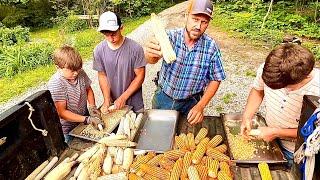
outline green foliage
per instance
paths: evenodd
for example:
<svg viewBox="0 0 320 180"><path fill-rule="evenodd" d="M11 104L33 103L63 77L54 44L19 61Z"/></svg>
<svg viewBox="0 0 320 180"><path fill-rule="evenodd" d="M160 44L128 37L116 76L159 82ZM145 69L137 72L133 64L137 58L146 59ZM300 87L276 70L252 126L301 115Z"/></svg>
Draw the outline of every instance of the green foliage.
<svg viewBox="0 0 320 180"><path fill-rule="evenodd" d="M18 26L12 29L7 28L3 27L1 28L0 26L0 45L9 46L19 43L21 43L28 42L30 38L29 32L29 28L23 28L20 26Z"/></svg>
<svg viewBox="0 0 320 180"><path fill-rule="evenodd" d="M71 16L68 16L62 25L63 29L67 32L69 33L77 31L86 29L87 28L88 28L87 22L85 20L81 19L78 18L78 17L74 15L69 15Z"/></svg>
<svg viewBox="0 0 320 180"><path fill-rule="evenodd" d="M228 93L224 94L224 96L222 98L223 102L226 104L227 104L231 103L233 98L237 96L236 95L235 93Z"/></svg>
<svg viewBox="0 0 320 180"><path fill-rule="evenodd" d="M250 69L249 69L245 71L245 76L250 77L256 77L256 72Z"/></svg>
<svg viewBox="0 0 320 180"><path fill-rule="evenodd" d="M53 47L50 44L46 43L28 43L20 45L22 44L20 44L11 46L3 46L1 50L0 51L0 77L11 77L16 74L19 73L36 68L37 67L42 65L46 65L51 63L51 55L53 51Z"/></svg>

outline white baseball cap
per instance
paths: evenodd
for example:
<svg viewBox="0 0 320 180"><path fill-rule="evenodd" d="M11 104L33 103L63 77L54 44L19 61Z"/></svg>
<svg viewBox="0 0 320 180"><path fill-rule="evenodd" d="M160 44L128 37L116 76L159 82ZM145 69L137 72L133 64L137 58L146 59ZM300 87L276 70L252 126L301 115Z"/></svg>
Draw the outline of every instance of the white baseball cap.
<svg viewBox="0 0 320 180"><path fill-rule="evenodd" d="M98 30L99 32L105 30L111 31L115 31L119 29L120 25L121 25L120 18L118 18L116 14L110 11L107 11L100 15L99 21L99 25Z"/></svg>

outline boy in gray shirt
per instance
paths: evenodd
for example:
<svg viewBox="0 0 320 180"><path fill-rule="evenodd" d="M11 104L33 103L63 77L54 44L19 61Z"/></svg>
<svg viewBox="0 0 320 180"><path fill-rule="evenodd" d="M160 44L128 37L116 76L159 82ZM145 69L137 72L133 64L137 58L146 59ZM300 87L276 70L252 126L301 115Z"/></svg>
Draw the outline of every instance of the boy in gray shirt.
<svg viewBox="0 0 320 180"><path fill-rule="evenodd" d="M98 44L94 51L93 69L98 71L98 76L99 82L104 98L104 102L101 109L105 113L112 102L118 110L126 104L132 106L135 112L143 110L144 106L142 96L142 86L145 76L145 69L146 61L145 63L143 48L136 42L122 35L123 26L119 17L119 16L112 12L109 11L104 13L100 16L98 31L104 34L105 40Z"/></svg>

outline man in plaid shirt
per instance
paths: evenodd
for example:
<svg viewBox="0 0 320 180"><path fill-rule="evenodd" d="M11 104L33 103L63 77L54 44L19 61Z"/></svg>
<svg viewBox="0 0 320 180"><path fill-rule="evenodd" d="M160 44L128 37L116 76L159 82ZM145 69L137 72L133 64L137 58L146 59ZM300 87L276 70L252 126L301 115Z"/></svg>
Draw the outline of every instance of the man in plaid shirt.
<svg viewBox="0 0 320 180"><path fill-rule="evenodd" d="M225 79L225 73L222 65L221 54L217 45L213 39L204 33L208 26L213 10L213 6L210 0L191 0L190 5L188 9L187 20L185 28L180 29L170 30L167 33L177 57L175 61L169 64L163 61L159 76L158 87L152 101L153 108L158 109L174 109L187 116L188 122L193 125L202 122L204 117L203 112L205 107L216 93L221 81ZM158 41L153 39L145 46L145 55L148 63L154 64L159 61L162 57L161 49Z"/></svg>

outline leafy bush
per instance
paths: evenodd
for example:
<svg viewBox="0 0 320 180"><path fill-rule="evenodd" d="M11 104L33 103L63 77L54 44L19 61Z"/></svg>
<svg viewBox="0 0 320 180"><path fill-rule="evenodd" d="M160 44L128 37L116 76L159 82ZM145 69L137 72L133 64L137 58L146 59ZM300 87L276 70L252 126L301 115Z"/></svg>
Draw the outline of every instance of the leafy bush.
<svg viewBox="0 0 320 180"><path fill-rule="evenodd" d="M11 77L16 74L28 70L34 69L34 68L42 65L46 65L51 63L51 55L54 49L53 46L47 43L28 43L24 44L20 44L11 46L3 46L0 50L0 77Z"/></svg>
<svg viewBox="0 0 320 180"><path fill-rule="evenodd" d="M88 28L87 22L85 20L81 19L80 20L77 16L73 15L69 15L66 19L62 25L62 26L66 32L73 32L86 29Z"/></svg>
<svg viewBox="0 0 320 180"><path fill-rule="evenodd" d="M30 28L22 28L21 26L17 26L17 27L11 29L3 27L2 29L0 26L0 45L10 46L19 43L27 42L30 40L29 29Z"/></svg>

